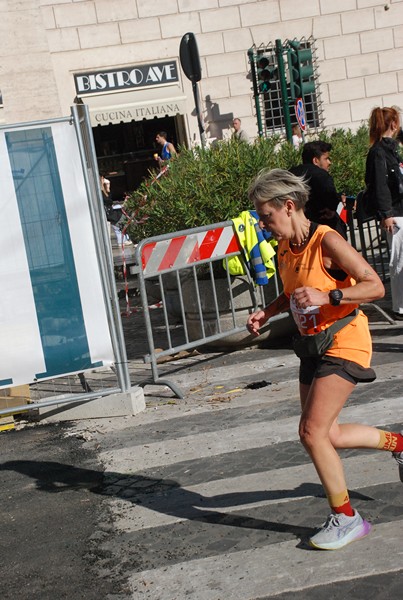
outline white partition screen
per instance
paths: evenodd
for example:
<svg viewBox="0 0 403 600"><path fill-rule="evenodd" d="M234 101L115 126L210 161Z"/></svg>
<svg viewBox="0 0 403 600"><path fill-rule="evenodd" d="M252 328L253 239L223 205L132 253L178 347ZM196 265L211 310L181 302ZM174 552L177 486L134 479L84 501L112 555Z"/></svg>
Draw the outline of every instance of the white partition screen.
<svg viewBox="0 0 403 600"><path fill-rule="evenodd" d="M114 358L92 224L80 155L74 126L67 120L62 122L5 128L0 129L0 178L1 182L0 209L2 220L0 232L0 387L9 387L112 364Z"/></svg>

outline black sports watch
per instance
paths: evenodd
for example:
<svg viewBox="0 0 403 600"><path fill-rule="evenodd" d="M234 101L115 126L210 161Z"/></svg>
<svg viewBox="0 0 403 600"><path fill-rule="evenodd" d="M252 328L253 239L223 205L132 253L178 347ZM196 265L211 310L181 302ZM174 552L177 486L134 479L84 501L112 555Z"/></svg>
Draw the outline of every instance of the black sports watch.
<svg viewBox="0 0 403 600"><path fill-rule="evenodd" d="M339 289L335 289L330 291L328 295L329 297L329 303L333 306L338 306L343 298L343 292Z"/></svg>

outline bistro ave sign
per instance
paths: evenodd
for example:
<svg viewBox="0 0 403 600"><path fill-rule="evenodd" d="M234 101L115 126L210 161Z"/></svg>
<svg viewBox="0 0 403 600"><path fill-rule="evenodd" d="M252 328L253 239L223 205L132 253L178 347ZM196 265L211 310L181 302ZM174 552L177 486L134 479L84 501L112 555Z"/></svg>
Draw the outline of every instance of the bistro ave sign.
<svg viewBox="0 0 403 600"><path fill-rule="evenodd" d="M178 82L178 71L176 61L128 67L126 68L76 74L74 76L77 95L85 95L96 93L114 91L120 91L130 89Z"/></svg>

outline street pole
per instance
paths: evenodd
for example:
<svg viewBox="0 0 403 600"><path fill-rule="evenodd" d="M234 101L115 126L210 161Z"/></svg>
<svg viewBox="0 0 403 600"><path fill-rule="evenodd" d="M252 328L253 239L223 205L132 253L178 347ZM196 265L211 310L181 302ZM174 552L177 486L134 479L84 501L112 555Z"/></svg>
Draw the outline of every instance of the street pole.
<svg viewBox="0 0 403 600"><path fill-rule="evenodd" d="M275 43L279 77L280 81L282 103L284 118L287 139L290 143L292 140L292 131L290 113L287 90L287 86L285 69L283 55L283 47L282 43L280 39L276 39Z"/></svg>
<svg viewBox="0 0 403 600"><path fill-rule="evenodd" d="M258 128L258 133L259 137L263 137L263 128L259 97L259 92L257 82L256 65L255 67L254 53L252 47L248 51L248 56L251 67L252 80L255 105L256 113Z"/></svg>
<svg viewBox="0 0 403 600"><path fill-rule="evenodd" d="M196 114L201 141L202 148L205 148L206 143L205 138L205 132L202 117L200 105L200 98L198 86L198 83L193 81L192 83L192 87L195 105Z"/></svg>

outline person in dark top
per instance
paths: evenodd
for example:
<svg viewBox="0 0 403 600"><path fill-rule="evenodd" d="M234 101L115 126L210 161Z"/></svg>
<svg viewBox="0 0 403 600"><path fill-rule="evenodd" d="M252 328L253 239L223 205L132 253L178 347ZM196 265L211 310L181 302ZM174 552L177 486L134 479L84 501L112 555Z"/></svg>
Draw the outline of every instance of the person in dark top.
<svg viewBox="0 0 403 600"><path fill-rule="evenodd" d="M376 215L380 222L380 226L386 233L391 253L390 266L390 272L392 303L395 319L403 321L403 175L401 171L401 160L398 153L398 144L396 137L400 132L400 119L398 110L394 107L376 107L371 113L369 123L370 148L367 157L365 178L366 190L376 211Z"/></svg>
<svg viewBox="0 0 403 600"><path fill-rule="evenodd" d="M381 221L381 227L393 234L394 218L403 216L403 193L399 189L399 184L402 179L399 174L400 168L400 158L398 152L398 143L395 138L400 128L399 112L394 108L373 108L370 119L370 142L371 146L367 156L366 163L365 183L376 203L377 215Z"/></svg>
<svg viewBox="0 0 403 600"><path fill-rule="evenodd" d="M337 212L337 208L340 202L345 202L345 196L338 193L336 190L333 179L328 171L331 164L330 153L332 147L330 143L319 140L317 141L309 142L304 145L302 153L302 164L291 168L290 171L297 176L304 177L310 188L310 193L308 201L305 208L305 214L310 221L321 224L327 225L338 232L347 240L347 229L345 224Z"/></svg>

